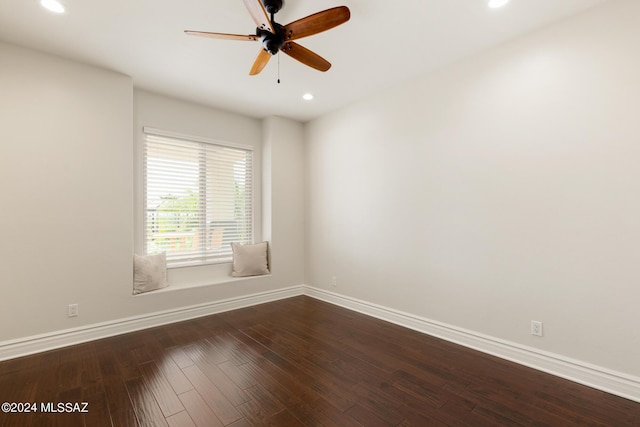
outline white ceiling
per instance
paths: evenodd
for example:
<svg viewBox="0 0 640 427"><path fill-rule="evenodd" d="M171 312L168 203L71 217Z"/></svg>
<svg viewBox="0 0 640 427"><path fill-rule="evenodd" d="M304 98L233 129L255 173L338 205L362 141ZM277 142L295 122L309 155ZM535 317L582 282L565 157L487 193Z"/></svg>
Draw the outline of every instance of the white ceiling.
<svg viewBox="0 0 640 427"><path fill-rule="evenodd" d="M489 9L485 0L287 0L275 21L285 24L315 12L339 5L347 5L351 11L351 20L342 26L298 41L331 62L333 66L326 74L307 67L285 55L280 55L280 72L281 84L277 84L278 58L274 57L260 75L251 77L248 73L260 47L259 43L199 38L183 35L185 29L243 34L253 34L255 26L241 0L61 0L68 10L64 15L56 15L43 9L37 0L0 0L0 40L36 49L131 75L135 86L258 118L276 115L306 121L397 83L531 31L608 0L514 0L501 10ZM317 97L313 102L303 101L301 95L310 91Z"/></svg>

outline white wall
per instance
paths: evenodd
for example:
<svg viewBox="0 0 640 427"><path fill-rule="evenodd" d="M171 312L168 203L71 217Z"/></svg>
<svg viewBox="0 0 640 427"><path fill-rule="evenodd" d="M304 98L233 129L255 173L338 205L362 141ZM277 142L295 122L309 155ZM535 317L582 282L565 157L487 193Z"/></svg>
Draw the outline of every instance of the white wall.
<svg viewBox="0 0 640 427"><path fill-rule="evenodd" d="M132 166L131 145L132 123L132 81L127 76L87 66L5 44L0 44L0 175L2 237L0 241L0 325L0 341L102 321L123 312L118 304L130 291L132 278ZM67 305L71 303L80 303L80 317L71 319L67 318Z"/></svg>
<svg viewBox="0 0 640 427"><path fill-rule="evenodd" d="M263 160L265 181L264 185L265 239L270 241L272 250L270 262L273 274L290 276L294 284L304 284L305 272L304 244L305 240L304 213L305 190L304 181L304 138L303 125L295 121L278 117L271 117L263 121L263 129L264 141L263 150L265 156Z"/></svg>
<svg viewBox="0 0 640 427"><path fill-rule="evenodd" d="M0 258L0 354L6 357L97 336L104 331L123 331L127 326L91 330L99 324L116 325L129 318L154 319L145 316L160 312L177 313L185 307L198 306L304 284L303 212L304 206L302 125L277 118L261 121L133 89L130 77L6 44L0 44L0 192L2 196ZM192 269L180 275L170 271L170 281L184 285L205 285L132 296L132 262L136 226L142 212L134 199L141 126L148 126L255 146L258 174L263 152L276 166L266 176L269 212L259 224L273 243L274 270L270 276L218 284L229 277L230 264L219 265L217 270ZM79 317L67 318L67 304L79 303ZM148 326L152 321L134 323Z"/></svg>
<svg viewBox="0 0 640 427"><path fill-rule="evenodd" d="M306 226L307 284L514 343L524 345L632 375L640 375L640 309L640 138L640 42L640 1L615 1L559 24L399 86L309 123L306 127ZM546 334L540 339L529 334L530 320L543 320ZM337 276L337 288L331 288L331 276Z"/></svg>

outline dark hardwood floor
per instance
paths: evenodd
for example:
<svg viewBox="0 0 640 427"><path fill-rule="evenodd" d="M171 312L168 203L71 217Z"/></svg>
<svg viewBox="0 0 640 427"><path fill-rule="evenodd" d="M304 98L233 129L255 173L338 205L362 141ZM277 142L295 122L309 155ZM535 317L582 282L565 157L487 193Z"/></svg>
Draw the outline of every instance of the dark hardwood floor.
<svg viewBox="0 0 640 427"><path fill-rule="evenodd" d="M234 426L390 426L640 426L640 404L593 389L309 298L299 297L87 343L0 363L0 402L36 402L38 413L0 413L0 426ZM61 403L88 403L85 413L42 413L41 405Z"/></svg>

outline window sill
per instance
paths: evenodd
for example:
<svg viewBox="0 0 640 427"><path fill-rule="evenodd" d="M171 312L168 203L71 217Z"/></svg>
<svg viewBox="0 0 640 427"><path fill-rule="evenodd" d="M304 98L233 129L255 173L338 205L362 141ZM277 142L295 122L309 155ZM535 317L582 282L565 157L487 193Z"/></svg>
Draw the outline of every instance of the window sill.
<svg viewBox="0 0 640 427"><path fill-rule="evenodd" d="M132 295L136 297L171 292L175 291L192 289L199 288L235 283L239 282L250 281L272 276L270 273L265 275L241 277L233 277L231 276L214 281L200 284L176 284L178 285L171 284L167 287L153 291L143 293L134 295Z"/></svg>
<svg viewBox="0 0 640 427"><path fill-rule="evenodd" d="M231 257L218 260L213 260L205 262L195 261L197 262L185 262L170 264L166 265L168 270L177 269L197 267L214 266L214 265L227 264L231 265L233 261Z"/></svg>

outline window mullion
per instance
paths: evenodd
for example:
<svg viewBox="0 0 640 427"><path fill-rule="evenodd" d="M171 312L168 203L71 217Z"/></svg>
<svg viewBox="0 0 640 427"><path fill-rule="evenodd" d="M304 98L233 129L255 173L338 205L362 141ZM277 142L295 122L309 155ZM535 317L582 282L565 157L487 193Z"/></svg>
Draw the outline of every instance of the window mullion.
<svg viewBox="0 0 640 427"><path fill-rule="evenodd" d="M199 185L200 189L199 193L199 228L201 237L200 246L200 250L203 261L206 260L209 237L209 231L207 225L207 195L208 191L207 172L207 165L206 144L202 143L199 154Z"/></svg>

